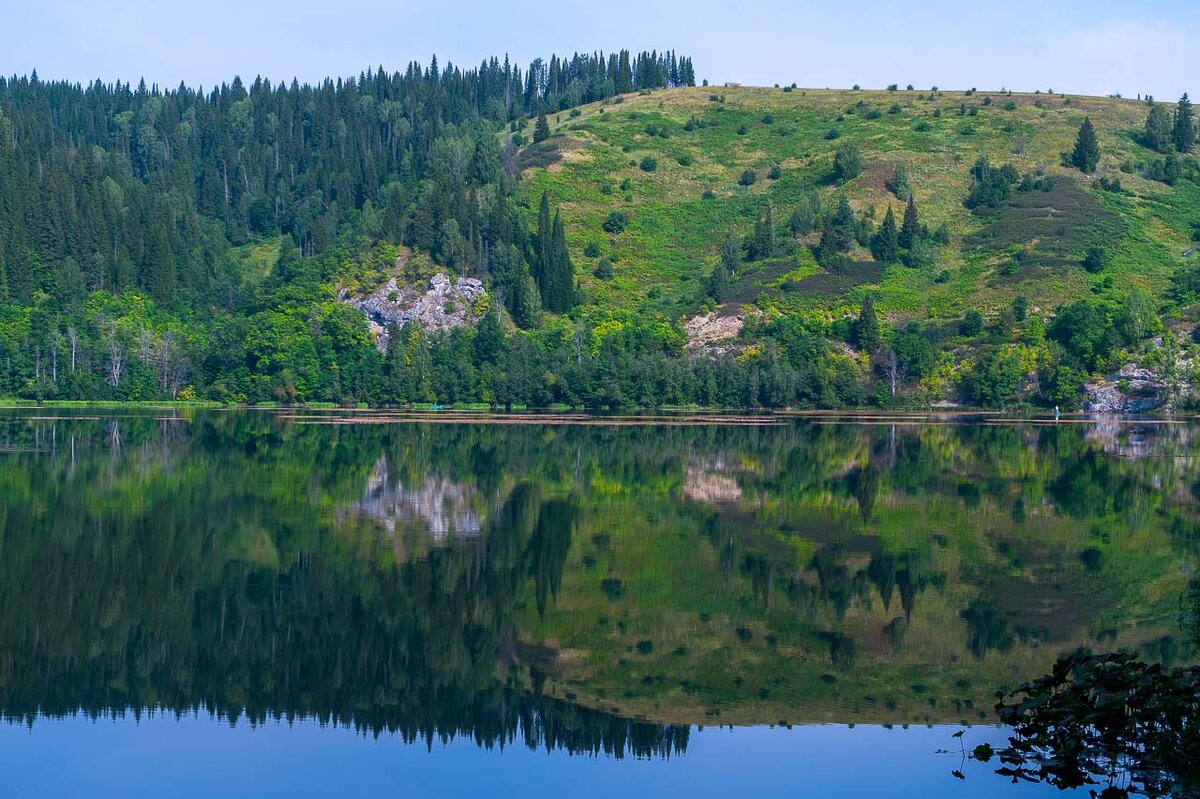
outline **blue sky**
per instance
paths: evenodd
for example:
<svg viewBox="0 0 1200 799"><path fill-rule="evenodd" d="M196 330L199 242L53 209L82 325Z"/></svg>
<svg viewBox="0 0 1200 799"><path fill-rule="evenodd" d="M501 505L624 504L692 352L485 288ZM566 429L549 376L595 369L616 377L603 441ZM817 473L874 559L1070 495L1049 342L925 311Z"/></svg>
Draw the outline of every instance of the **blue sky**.
<svg viewBox="0 0 1200 799"><path fill-rule="evenodd" d="M35 67L43 78L123 80L210 85L233 77L316 80L327 75L350 75L375 64L398 70L411 60L477 64L484 56L508 53L523 65L536 55L591 50L670 48L693 55L700 78L756 84L795 83L809 87L881 87L892 82L922 87L1042 90L1133 96L1146 93L1171 100L1187 89L1200 94L1200 59L1193 40L1200 25L1200 4L1192 0L1039 0L982 3L923 0L907 3L856 0L666 1L594 0L584 3L518 0L415 3L402 0L357 0L269 2L214 0L185 4L162 0L126 0L113 4L82 0L51 0L33 3L1 0L6 31L0 54L0 74L26 74Z"/></svg>

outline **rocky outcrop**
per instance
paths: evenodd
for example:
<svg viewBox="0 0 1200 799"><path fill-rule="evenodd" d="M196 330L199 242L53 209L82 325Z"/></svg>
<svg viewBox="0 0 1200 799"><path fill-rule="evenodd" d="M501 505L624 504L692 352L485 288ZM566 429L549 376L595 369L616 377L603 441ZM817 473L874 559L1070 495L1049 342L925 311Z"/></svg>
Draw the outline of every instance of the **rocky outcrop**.
<svg viewBox="0 0 1200 799"><path fill-rule="evenodd" d="M688 319L684 324L687 341L686 347L689 352L696 354L720 355L731 350L735 340L744 326L745 318L743 314L724 315L717 313L710 313Z"/></svg>
<svg viewBox="0 0 1200 799"><path fill-rule="evenodd" d="M428 290L422 291L419 287L401 286L395 276L374 292L362 297L352 297L345 294L339 299L366 313L377 348L386 352L389 327L402 327L410 321L417 321L426 331L440 331L476 325L488 294L482 283L474 278L461 277L454 280L444 273L438 273L430 280Z"/></svg>
<svg viewBox="0 0 1200 799"><path fill-rule="evenodd" d="M1106 380L1090 383L1085 386L1086 397L1082 409L1094 414L1132 414L1149 412L1163 407L1167 402L1168 384L1155 372L1135 364L1128 364Z"/></svg>

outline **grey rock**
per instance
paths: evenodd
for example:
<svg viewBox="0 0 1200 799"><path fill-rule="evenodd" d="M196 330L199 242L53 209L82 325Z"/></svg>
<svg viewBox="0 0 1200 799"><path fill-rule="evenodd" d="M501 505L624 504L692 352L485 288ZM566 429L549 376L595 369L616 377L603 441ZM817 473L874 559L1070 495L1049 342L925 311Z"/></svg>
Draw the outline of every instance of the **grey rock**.
<svg viewBox="0 0 1200 799"><path fill-rule="evenodd" d="M444 273L438 273L430 280L428 289L422 292L419 288L399 285L395 276L382 287L363 297L347 297L344 291L338 294L340 300L364 312L368 318L371 332L380 351L385 353L388 343L388 331L393 326L402 328L409 322L416 321L427 331L436 332L476 325L479 318L478 309L487 293L482 283L475 278L461 277L454 280Z"/></svg>

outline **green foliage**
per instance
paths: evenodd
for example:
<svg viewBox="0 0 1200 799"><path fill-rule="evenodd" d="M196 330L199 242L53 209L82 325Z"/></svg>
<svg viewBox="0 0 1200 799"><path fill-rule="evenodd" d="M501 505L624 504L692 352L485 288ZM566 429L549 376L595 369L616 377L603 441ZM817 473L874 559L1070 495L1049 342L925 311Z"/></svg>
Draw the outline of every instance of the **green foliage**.
<svg viewBox="0 0 1200 799"><path fill-rule="evenodd" d="M902 162L897 162L893 170L892 176L888 182L887 187L897 198L903 201L907 201L912 196L912 190L909 181L906 168Z"/></svg>
<svg viewBox="0 0 1200 799"><path fill-rule="evenodd" d="M1099 247L1090 247L1086 253L1082 262L1084 269L1090 273L1094 274L1103 271L1108 262L1108 256L1105 250Z"/></svg>
<svg viewBox="0 0 1200 799"><path fill-rule="evenodd" d="M869 353L877 352L881 344L881 335L879 325L874 308L874 299L868 294L863 301L858 318L855 323L854 330L855 342L862 351Z"/></svg>
<svg viewBox="0 0 1200 799"><path fill-rule="evenodd" d="M543 142L550 138L551 133L545 112L538 115L533 136L533 141L535 144Z"/></svg>
<svg viewBox="0 0 1200 799"><path fill-rule="evenodd" d="M1096 133L1090 118L1086 116L1078 132L1074 149L1071 158L1071 164L1086 174L1094 172L1099 162L1100 150Z"/></svg>
<svg viewBox="0 0 1200 799"><path fill-rule="evenodd" d="M883 221L872 242L872 251L876 258L886 264L896 263L899 259L899 235L892 207L889 205Z"/></svg>
<svg viewBox="0 0 1200 799"><path fill-rule="evenodd" d="M837 148L834 157L834 178L838 181L843 183L852 180L861 173L863 166L862 157L858 145L852 142L847 142Z"/></svg>
<svg viewBox="0 0 1200 799"><path fill-rule="evenodd" d="M646 156L640 162L639 166L642 171L651 173L657 171L657 159L651 156Z"/></svg>
<svg viewBox="0 0 1200 799"><path fill-rule="evenodd" d="M1165 153L1174 149L1173 128L1173 122L1170 114L1164 106L1155 104L1150 107L1145 124L1143 134L1143 141L1147 147L1161 153Z"/></svg>
<svg viewBox="0 0 1200 799"><path fill-rule="evenodd" d="M1195 143L1197 132L1193 109L1186 92L1180 99L1177 105L1172 133L1172 141L1177 152L1182 153L1190 153Z"/></svg>
<svg viewBox="0 0 1200 799"><path fill-rule="evenodd" d="M603 224L603 229L607 232L613 235L618 235L622 233L627 229L629 222L628 215L622 211L612 211Z"/></svg>

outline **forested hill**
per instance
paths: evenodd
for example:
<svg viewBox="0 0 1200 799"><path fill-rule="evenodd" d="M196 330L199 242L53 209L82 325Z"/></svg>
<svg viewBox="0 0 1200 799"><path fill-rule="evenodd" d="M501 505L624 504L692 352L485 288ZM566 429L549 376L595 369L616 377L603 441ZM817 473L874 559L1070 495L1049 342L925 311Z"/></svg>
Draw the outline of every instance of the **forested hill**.
<svg viewBox="0 0 1200 799"><path fill-rule="evenodd" d="M315 86L233 82L211 90L42 82L36 75L0 81L0 396L33 399L205 399L226 402L449 403L627 405L842 406L949 401L991 406L1080 404L1085 384L1134 359L1154 367L1151 389L1179 405L1187 401L1200 274L1190 239L1200 236L1200 177L1190 103L976 92L700 88L686 55L622 52L535 60L525 70L495 58L473 68L413 64L402 74L379 69ZM408 323L376 338L348 296L387 295L388 280L422 291L436 272L481 279L488 293L472 310L478 326L442 331Z"/></svg>

